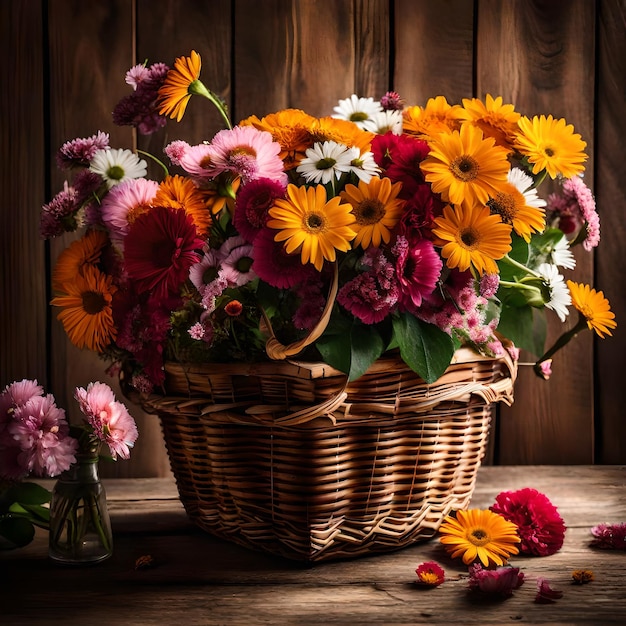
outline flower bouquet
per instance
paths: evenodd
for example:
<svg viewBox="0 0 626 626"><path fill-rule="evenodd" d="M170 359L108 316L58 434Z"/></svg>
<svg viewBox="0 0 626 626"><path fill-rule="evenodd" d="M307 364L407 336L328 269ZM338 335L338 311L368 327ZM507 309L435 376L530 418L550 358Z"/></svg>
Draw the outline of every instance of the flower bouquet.
<svg viewBox="0 0 626 626"><path fill-rule="evenodd" d="M191 97L201 96L214 104L226 128L197 146L175 140L163 148L167 158L111 147L104 132L66 142L58 152L58 164L69 173L64 189L42 210L41 235L48 238L83 227L86 232L59 256L53 274L54 306L71 342L105 356L122 375L125 388L140 393L145 406L164 416L188 415L183 429L163 427L181 493L188 487L194 498L204 490L178 456L186 456L210 427L233 435L199 454L220 465L209 470L222 487L229 482L225 468L240 464L232 454L248 455L249 474L233 478L223 497L186 508L200 517L232 500L239 487L263 499L248 520L254 527L260 509L280 507L277 469L254 466L261 427L268 429L268 446L278 445L275 428L305 427L284 444L300 465L283 470L292 475L325 454L308 450L312 429L324 440L340 422L370 433L367 460L345 471L371 477L383 421L397 433L403 419L418 419L421 443L404 438L391 446L400 459L407 449L429 449L424 432L441 432L443 415L455 415L451 407L479 396L484 406L501 399L509 401L520 347L535 355L535 372L547 379L552 355L585 327L609 335L616 322L603 293L565 279L560 271L576 265L570 247L580 244L589 251L600 241L594 199L582 178L586 144L566 121L549 116L525 117L499 97L474 98L452 105L441 95L423 105L406 106L396 92L386 93L379 101L354 95L338 103L332 115L319 118L292 108L232 124L224 102L200 81L201 60L196 52L177 60L172 69L160 63L134 66L125 77L132 90L114 109L113 120L150 134L165 125L167 116L181 120ZM483 449L489 411L462 408L463 420L475 419L464 438L475 445L462 499L466 502ZM544 348L546 310L566 322L572 304L579 318L552 347ZM459 463L446 457L440 462L442 511L450 510L450 467ZM403 461L400 491L412 492L422 458ZM367 485L364 507L385 509L389 487ZM358 516L351 544L360 544L366 523ZM555 181L554 191L543 198L538 189L545 178ZM247 439L236 429L251 419L257 430ZM271 474L271 494L251 477ZM147 157L159 165L160 177L149 179ZM455 416L443 430L460 428ZM350 449L344 455L352 461L361 454ZM244 522L231 531L241 539ZM311 478L307 485L322 484L326 478ZM334 498L345 483L333 483ZM323 523L321 535L334 535Z"/></svg>
<svg viewBox="0 0 626 626"><path fill-rule="evenodd" d="M36 380L25 379L8 384L0 394L0 549L21 547L33 540L36 526L49 530L50 558L66 563L98 562L112 555L112 535L104 489L99 479L97 465L99 458L129 458L130 450L138 436L136 425L125 406L116 400L110 386L99 382L90 384L86 389L77 387L74 394L84 418L80 425L69 425L63 409L58 407L53 396L45 393ZM37 483L24 480L30 476L40 478L59 477L52 493ZM100 452L105 446L109 453Z"/></svg>

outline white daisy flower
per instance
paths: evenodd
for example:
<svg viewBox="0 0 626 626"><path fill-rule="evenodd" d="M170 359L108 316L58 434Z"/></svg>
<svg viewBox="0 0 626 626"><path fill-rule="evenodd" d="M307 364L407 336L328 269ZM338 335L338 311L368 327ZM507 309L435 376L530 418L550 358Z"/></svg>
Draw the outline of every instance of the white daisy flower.
<svg viewBox="0 0 626 626"><path fill-rule="evenodd" d="M109 148L97 150L91 161L89 170L101 176L106 182L109 189L125 180L143 178L147 173L147 164L145 160L141 159L131 151L126 149L114 149Z"/></svg>
<svg viewBox="0 0 626 626"><path fill-rule="evenodd" d="M302 160L297 168L297 172L303 175L306 181L310 183L320 183L325 184L330 182L334 175L338 180L344 172L348 172L351 167L352 161L360 157L360 151L356 148L349 148L345 145L332 141L325 141L322 143L315 143L312 148L306 149L306 157Z"/></svg>
<svg viewBox="0 0 626 626"><path fill-rule="evenodd" d="M508 182L514 186L524 197L526 204L531 207L538 208L546 207L546 201L538 196L537 189L533 187L534 182L532 178L519 168L511 168L508 174Z"/></svg>
<svg viewBox="0 0 626 626"><path fill-rule="evenodd" d="M380 167L375 163L373 152L366 152L363 154L358 156L350 162L349 171L354 173L360 180L366 183L369 183L372 177L380 174Z"/></svg>
<svg viewBox="0 0 626 626"><path fill-rule="evenodd" d="M383 110L373 115L368 119L363 121L362 128L367 131L378 134L384 134L390 131L396 135L402 134L403 118L402 111L396 110Z"/></svg>
<svg viewBox="0 0 626 626"><path fill-rule="evenodd" d="M576 261L572 252L571 251L569 242L565 236L564 236L553 245L547 251L551 262L556 265L570 270L574 269L576 265Z"/></svg>
<svg viewBox="0 0 626 626"><path fill-rule="evenodd" d="M562 323L569 313L567 308L571 303L571 295L557 266L549 263L543 263L536 269L549 293L549 299L545 304L546 307L552 310L558 315Z"/></svg>
<svg viewBox="0 0 626 626"><path fill-rule="evenodd" d="M331 116L334 118L342 119L354 122L359 128L364 128L363 123L368 120L372 119L375 114L384 111L379 102L374 100L372 97L366 98L359 98L356 94L352 94L349 98L340 100L339 99L338 106L334 107L335 114Z"/></svg>

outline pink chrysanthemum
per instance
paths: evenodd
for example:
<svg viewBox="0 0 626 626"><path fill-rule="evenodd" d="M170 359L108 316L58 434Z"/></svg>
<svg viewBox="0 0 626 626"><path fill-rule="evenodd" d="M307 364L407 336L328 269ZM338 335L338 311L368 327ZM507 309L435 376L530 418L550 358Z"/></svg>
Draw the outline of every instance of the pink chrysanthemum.
<svg viewBox="0 0 626 626"><path fill-rule="evenodd" d="M181 166L181 161L186 153L191 148L190 144L185 141L181 140L175 140L166 146L164 150L165 154L169 158L173 165Z"/></svg>
<svg viewBox="0 0 626 626"><path fill-rule="evenodd" d="M398 93L394 91L388 91L380 100L380 104L384 110L397 111L401 111L404 107L404 102Z"/></svg>
<svg viewBox="0 0 626 626"><path fill-rule="evenodd" d="M518 567L502 566L491 569L485 569L479 562L468 567L470 576L468 584L470 590L481 592L485 594L506 597L510 597L514 590L518 589L524 582L524 575Z"/></svg>
<svg viewBox="0 0 626 626"><path fill-rule="evenodd" d="M429 561L420 564L416 569L417 579L418 584L430 587L434 587L442 584L445 580L445 573L442 567L437 563L433 561Z"/></svg>
<svg viewBox="0 0 626 626"><path fill-rule="evenodd" d="M493 274L485 273L480 280L479 288L479 292L482 297L487 299L493 297L496 293L498 289L499 285L499 274Z"/></svg>
<svg viewBox="0 0 626 626"><path fill-rule="evenodd" d="M233 219L233 223L238 232L249 242L253 242L255 237L266 225L268 218L268 212L276 199L284 197L286 187L277 181L266 178L258 178L241 187L237 195Z"/></svg>
<svg viewBox="0 0 626 626"><path fill-rule="evenodd" d="M584 236L577 236L577 240L582 240L583 249L590 251L600 243L600 223L596 208L595 200L591 191L584 182L582 176L575 176L563 182L561 192L552 194L548 198L547 209L553 219L558 219L558 226L565 234L571 234L584 227Z"/></svg>
<svg viewBox="0 0 626 626"><path fill-rule="evenodd" d="M183 211L161 207L156 207L137 218L129 230L124 241L126 271L140 293L144 291L153 291L156 298L166 298L168 294L176 294L188 276L190 266L200 260L196 250L201 249L204 242L198 238L196 229L191 219Z"/></svg>
<svg viewBox="0 0 626 626"><path fill-rule="evenodd" d="M59 150L56 156L58 166L62 169L79 166L84 167L88 166L98 150L104 149L109 147L109 135L100 131L97 134L87 138L78 138L64 143Z"/></svg>
<svg viewBox="0 0 626 626"><path fill-rule="evenodd" d="M552 588L548 580L540 576L537 580L537 592L534 601L535 603L544 604L554 603L558 599L562 598L564 592Z"/></svg>
<svg viewBox="0 0 626 626"><path fill-rule="evenodd" d="M215 176L227 171L241 177L244 184L250 181L260 178L268 178L273 179L286 186L287 182L287 176L284 170L283 162L280 157L281 148L279 143L275 142L269 132L259 130L251 126L236 126L235 128L219 131L214 137L210 145L211 166Z"/></svg>
<svg viewBox="0 0 626 626"><path fill-rule="evenodd" d="M51 201L43 206L40 218L40 234L43 239L47 239L58 236L66 232L71 232L81 225L82 225L81 218L78 214L80 207L77 196L76 190L65 182L63 190L57 193Z"/></svg>
<svg viewBox="0 0 626 626"><path fill-rule="evenodd" d="M424 239L409 242L405 236L399 236L393 248L393 252L396 257L395 269L400 289L400 308L411 310L415 307L420 307L424 296L431 294L434 290L440 275L443 264L431 241Z"/></svg>
<svg viewBox="0 0 626 626"><path fill-rule="evenodd" d="M590 544L594 547L603 549L626 550L626 522L610 524L604 523L592 527L591 532L594 538Z"/></svg>
<svg viewBox="0 0 626 626"><path fill-rule="evenodd" d="M125 405L117 401L111 388L104 383L96 382L88 385L87 389L76 387L75 392L75 397L79 404L80 410L84 415L88 424L92 427L94 436L100 441L107 444L114 459L119 455L122 459L129 459L131 449L138 436L138 431L134 420L128 411Z"/></svg>
<svg viewBox="0 0 626 626"><path fill-rule="evenodd" d="M304 281L317 270L310 264L301 264L300 254L288 254L282 242L275 241L274 236L275 231L265 227L256 237L254 241L254 259L252 267L257 276L270 285L280 289L289 289Z"/></svg>
<svg viewBox="0 0 626 626"><path fill-rule="evenodd" d="M160 185L154 181L142 178L127 180L112 188L101 203L101 219L109 231L111 242L122 248L124 239L129 229L138 217L149 210Z"/></svg>
<svg viewBox="0 0 626 626"><path fill-rule="evenodd" d="M496 498L495 504L490 509L517 525L521 541L520 552L537 556L545 556L556 553L563 545L566 527L556 508L545 495L532 488L526 488L515 491L503 491Z"/></svg>
<svg viewBox="0 0 626 626"><path fill-rule="evenodd" d="M374 324L381 321L396 309L400 295L400 290L394 266L379 248L369 248L362 257L361 263L367 269L342 286L337 294L337 302L353 315L366 324Z"/></svg>
<svg viewBox="0 0 626 626"><path fill-rule="evenodd" d="M31 474L40 477L53 477L68 469L75 460L75 453L77 449L77 441L69 435L69 426L66 420L64 410L56 406L54 398L51 394L33 396L22 405L15 408L13 418L7 425L3 440L4 445L0 445L1 456L6 456L2 447L13 448L13 454L9 451L6 457L16 463L11 467L7 467L7 463L3 462L2 471L6 477L16 479L25 477Z"/></svg>

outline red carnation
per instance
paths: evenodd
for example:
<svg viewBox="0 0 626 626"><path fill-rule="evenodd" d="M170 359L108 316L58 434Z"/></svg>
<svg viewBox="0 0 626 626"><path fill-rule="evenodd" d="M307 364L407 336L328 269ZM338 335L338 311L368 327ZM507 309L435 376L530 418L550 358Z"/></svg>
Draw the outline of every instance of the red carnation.
<svg viewBox="0 0 626 626"><path fill-rule="evenodd" d="M539 556L546 556L556 553L563 545L566 527L556 508L545 495L532 488L524 488L517 491L502 491L496 498L496 502L490 509L517 525L521 543L519 548L521 553Z"/></svg>

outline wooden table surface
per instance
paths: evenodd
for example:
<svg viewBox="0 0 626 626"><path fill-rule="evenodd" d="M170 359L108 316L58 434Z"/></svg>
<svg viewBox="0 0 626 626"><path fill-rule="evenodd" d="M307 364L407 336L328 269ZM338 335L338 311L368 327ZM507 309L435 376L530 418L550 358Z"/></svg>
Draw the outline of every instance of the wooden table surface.
<svg viewBox="0 0 626 626"><path fill-rule="evenodd" d="M38 531L35 541L26 548L0 555L0 625L67 624L95 625L176 624L328 624L433 624L462 626L468 624L626 624L626 552L590 548L590 528L597 523L626 521L626 466L494 466L481 468L472 504L474 508L488 508L500 491L532 486L547 495L559 510L568 528L563 549L550 557L512 558L510 563L523 569L525 582L509 599L484 601L467 592L467 570L460 562L449 559L436 539L389 554L307 566L221 541L194 527L187 519L171 479L105 480L114 531L114 557L98 565L78 567L58 566L47 558L47 533ZM448 579L439 588L427 589L415 586L415 567L426 560L436 560L445 568ZM563 591L563 597L552 604L535 604L536 578L545 576L553 587ZM574 569L592 569L596 580L586 585L573 585L571 574ZM136 569L136 558L151 554L155 566L149 569Z"/></svg>

